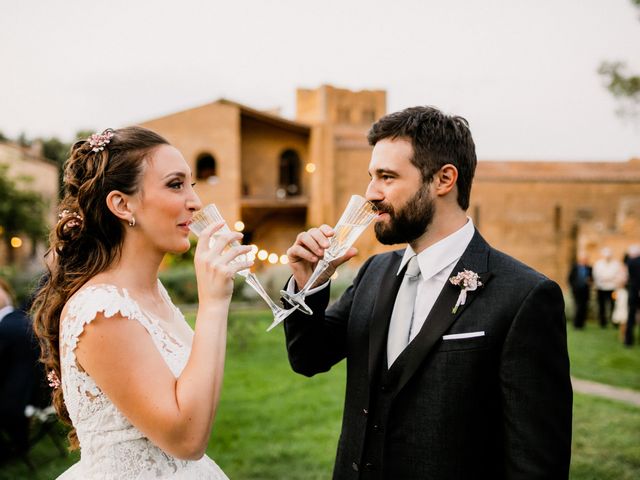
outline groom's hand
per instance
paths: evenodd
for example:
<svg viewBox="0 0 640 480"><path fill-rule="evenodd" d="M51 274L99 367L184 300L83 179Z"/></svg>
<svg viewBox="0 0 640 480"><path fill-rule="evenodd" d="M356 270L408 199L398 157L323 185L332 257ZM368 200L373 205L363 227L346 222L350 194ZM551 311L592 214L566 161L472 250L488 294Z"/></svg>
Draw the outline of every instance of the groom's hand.
<svg viewBox="0 0 640 480"><path fill-rule="evenodd" d="M303 288L316 266L319 260L323 257L325 249L329 247L330 238L334 235L334 230L329 226L325 224L317 228L313 228L298 235L295 242L287 251L288 260L298 289ZM347 261L357 254L357 248L351 247L343 256L331 262L330 266L318 280L314 287L325 283L333 274L338 266Z"/></svg>

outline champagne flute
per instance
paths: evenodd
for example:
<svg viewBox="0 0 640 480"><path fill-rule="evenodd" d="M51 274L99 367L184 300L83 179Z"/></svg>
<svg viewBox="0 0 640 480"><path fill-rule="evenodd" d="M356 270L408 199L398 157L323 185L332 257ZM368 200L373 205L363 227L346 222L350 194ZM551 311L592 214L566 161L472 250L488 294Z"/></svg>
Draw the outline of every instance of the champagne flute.
<svg viewBox="0 0 640 480"><path fill-rule="evenodd" d="M210 239L209 247L211 248L217 236L221 234L230 232L228 225L214 204L209 204L195 214L189 227L196 236L200 236L201 232L210 225L225 222L222 228L215 232ZM267 330L267 332L280 323L294 311L298 307L296 306L290 309L284 309L277 305L270 297L264 289L256 276L248 268L237 272L237 273L245 278L245 280L260 296L269 306L274 316L274 320ZM240 255L232 262L241 261L246 261L246 255ZM238 246L240 242L234 241L229 246Z"/></svg>
<svg viewBox="0 0 640 480"><path fill-rule="evenodd" d="M330 262L344 255L375 217L377 213L375 206L360 195L353 195L334 229L334 236L330 238L330 243L323 256L319 261L313 273L304 286L299 292L292 294L284 290L279 293L292 305L299 307L300 311L309 315L313 312L304 301L306 295L318 279L329 266Z"/></svg>

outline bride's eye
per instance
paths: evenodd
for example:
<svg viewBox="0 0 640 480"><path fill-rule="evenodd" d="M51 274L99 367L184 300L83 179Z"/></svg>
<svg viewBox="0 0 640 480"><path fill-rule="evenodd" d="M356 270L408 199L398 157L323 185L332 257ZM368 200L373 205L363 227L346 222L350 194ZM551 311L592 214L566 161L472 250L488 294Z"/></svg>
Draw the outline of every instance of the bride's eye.
<svg viewBox="0 0 640 480"><path fill-rule="evenodd" d="M173 182L168 185L170 189L178 189L182 188L183 184L183 182L179 181L175 181L177 182Z"/></svg>

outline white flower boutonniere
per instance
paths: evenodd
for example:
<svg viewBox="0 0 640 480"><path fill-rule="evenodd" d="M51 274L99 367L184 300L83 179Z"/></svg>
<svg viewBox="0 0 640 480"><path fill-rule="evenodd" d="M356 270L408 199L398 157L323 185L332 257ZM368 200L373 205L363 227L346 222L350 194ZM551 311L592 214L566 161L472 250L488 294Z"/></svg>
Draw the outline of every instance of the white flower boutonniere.
<svg viewBox="0 0 640 480"><path fill-rule="evenodd" d="M449 281L454 285L459 286L461 290L456 303L452 310L453 315L457 312L458 307L465 304L468 291L474 291L483 285L479 278L478 274L469 270L460 271L456 276L450 278Z"/></svg>

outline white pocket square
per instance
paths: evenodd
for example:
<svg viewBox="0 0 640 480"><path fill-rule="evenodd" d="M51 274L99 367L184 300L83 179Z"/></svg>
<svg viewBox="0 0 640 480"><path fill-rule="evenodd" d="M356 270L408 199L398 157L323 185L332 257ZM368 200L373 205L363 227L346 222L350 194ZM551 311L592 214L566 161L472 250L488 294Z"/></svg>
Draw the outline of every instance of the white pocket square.
<svg viewBox="0 0 640 480"><path fill-rule="evenodd" d="M454 334L444 335L441 340L454 340L471 338L484 336L485 335L485 331L475 331L477 332L473 332Z"/></svg>

